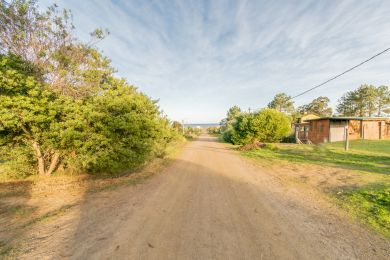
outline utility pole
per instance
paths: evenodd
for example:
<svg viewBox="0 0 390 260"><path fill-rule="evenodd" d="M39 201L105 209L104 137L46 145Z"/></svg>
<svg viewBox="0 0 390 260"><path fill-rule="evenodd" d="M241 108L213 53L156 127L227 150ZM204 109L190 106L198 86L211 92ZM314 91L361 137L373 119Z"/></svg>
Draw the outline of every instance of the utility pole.
<svg viewBox="0 0 390 260"><path fill-rule="evenodd" d="M248 110L250 114L251 112L251 108L249 106Z"/></svg>
<svg viewBox="0 0 390 260"><path fill-rule="evenodd" d="M184 120L182 120L182 132L183 136L185 133L184 124Z"/></svg>
<svg viewBox="0 0 390 260"><path fill-rule="evenodd" d="M348 151L349 149L349 135L348 126L346 126L345 129L345 146L344 144L345 151Z"/></svg>

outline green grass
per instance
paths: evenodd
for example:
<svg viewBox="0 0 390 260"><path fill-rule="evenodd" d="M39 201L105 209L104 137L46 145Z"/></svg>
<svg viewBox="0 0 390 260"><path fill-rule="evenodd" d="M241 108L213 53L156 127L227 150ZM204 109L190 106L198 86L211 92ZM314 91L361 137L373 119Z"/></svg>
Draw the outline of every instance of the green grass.
<svg viewBox="0 0 390 260"><path fill-rule="evenodd" d="M244 156L258 160L277 161L322 165L335 167L359 171L359 173L365 174L380 175L382 180L374 185L365 185L365 183L361 183L360 187L355 186L347 187L339 187L335 189L327 191L329 195L335 198L337 203L355 217L373 229L387 237L390 238L390 140L371 141L371 140L355 140L350 142L350 149L344 152L344 143L340 142L317 145L277 144L269 144L263 149L259 149L240 152Z"/></svg>
<svg viewBox="0 0 390 260"><path fill-rule="evenodd" d="M390 175L390 140L373 141L363 140L358 140L356 141L351 141L349 151L344 151L343 144L342 142L324 144L320 145L274 144L268 145L268 148L264 149L260 149L242 152L243 155L252 158L257 158L283 160L295 162L334 166L347 169L358 170L366 172Z"/></svg>
<svg viewBox="0 0 390 260"><path fill-rule="evenodd" d="M357 152L382 154L390 156L390 140L355 140L350 142L350 149L353 151ZM327 144L328 148L339 149L344 149L344 142L334 142L336 143L331 143Z"/></svg>
<svg viewBox="0 0 390 260"><path fill-rule="evenodd" d="M378 232L389 238L390 238L390 185L382 186L377 187L373 186L351 190L346 192L339 192L335 193L336 198L338 199L341 206L346 209L349 213L362 221Z"/></svg>

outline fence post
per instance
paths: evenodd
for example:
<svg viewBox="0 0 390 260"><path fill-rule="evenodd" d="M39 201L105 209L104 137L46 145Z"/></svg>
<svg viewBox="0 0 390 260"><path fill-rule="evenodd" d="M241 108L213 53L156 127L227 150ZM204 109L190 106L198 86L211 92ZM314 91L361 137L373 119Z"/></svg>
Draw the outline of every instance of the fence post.
<svg viewBox="0 0 390 260"><path fill-rule="evenodd" d="M349 150L349 137L348 126L346 126L345 129L345 143L344 147L346 151Z"/></svg>

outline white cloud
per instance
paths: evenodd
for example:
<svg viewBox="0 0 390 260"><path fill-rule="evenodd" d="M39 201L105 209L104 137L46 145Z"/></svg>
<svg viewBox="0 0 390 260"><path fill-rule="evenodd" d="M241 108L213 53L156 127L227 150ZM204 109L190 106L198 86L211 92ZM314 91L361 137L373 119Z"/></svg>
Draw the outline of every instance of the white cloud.
<svg viewBox="0 0 390 260"><path fill-rule="evenodd" d="M97 27L109 28L111 35L98 45L111 60L119 73L151 97L160 100L160 106L172 119L196 122L215 122L220 120L230 106L238 104L244 108L265 106L276 93L283 92L294 95L315 85L371 56L375 53L390 46L390 1L384 1L232 1L98 1L81 1L73 0L51 1L40 1L41 6L46 6L54 2L73 11L78 34L85 39L88 33ZM321 95L326 95L335 103L343 93L365 83L390 85L390 53L386 53L372 62L317 90L297 99L296 104L301 104Z"/></svg>

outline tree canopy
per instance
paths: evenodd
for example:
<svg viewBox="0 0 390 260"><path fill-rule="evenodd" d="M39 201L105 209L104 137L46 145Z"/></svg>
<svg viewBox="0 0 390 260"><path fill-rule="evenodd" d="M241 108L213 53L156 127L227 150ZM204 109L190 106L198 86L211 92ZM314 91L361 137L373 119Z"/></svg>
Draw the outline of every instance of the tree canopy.
<svg viewBox="0 0 390 260"><path fill-rule="evenodd" d="M100 52L89 43L83 43L74 38L69 11L60 12L56 6L51 7L45 12L40 11L34 1L15 0L8 3L0 2L0 142L2 159L9 160L9 150L19 150L28 155L33 155L34 159L27 162L35 166L36 172L42 175L51 175L58 167L64 170L83 171L99 174L116 174L136 168L152 157L163 155L166 145L178 136L166 118L162 116L155 102L122 79L116 77L108 59L102 56ZM98 39L103 39L103 30L97 30L92 34Z"/></svg>
<svg viewBox="0 0 390 260"><path fill-rule="evenodd" d="M291 97L284 93L280 93L276 95L275 96L272 101L268 104L268 108L272 108L277 110L278 111L283 113L290 114L294 112L294 103L291 98Z"/></svg>
<svg viewBox="0 0 390 260"><path fill-rule="evenodd" d="M337 107L337 112L343 115L348 116L361 116L359 117L368 116L368 117L375 116L380 116L384 113L390 113L390 92L387 86L376 87L372 85L361 85L359 88L353 91L349 91L340 98Z"/></svg>
<svg viewBox="0 0 390 260"><path fill-rule="evenodd" d="M315 114L319 116L331 116L332 114L332 108L328 106L330 101L329 98L324 96L321 96L313 100L308 104L298 107L297 111L302 115L311 113Z"/></svg>

